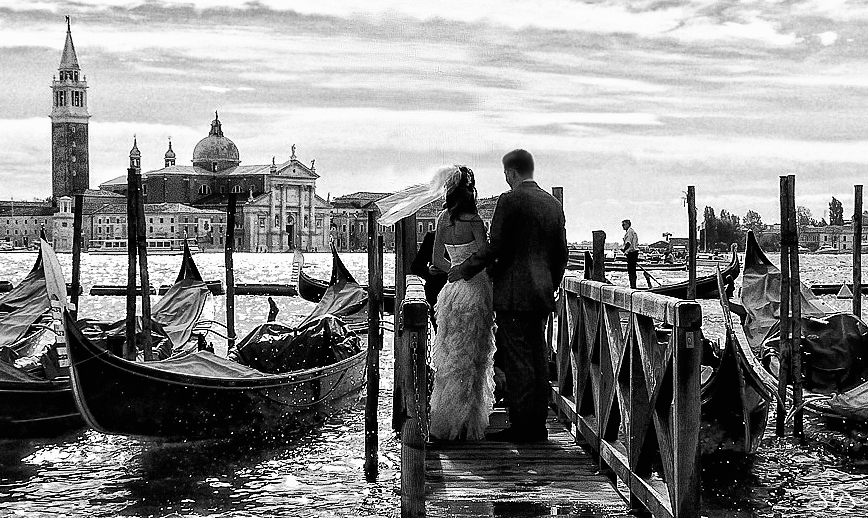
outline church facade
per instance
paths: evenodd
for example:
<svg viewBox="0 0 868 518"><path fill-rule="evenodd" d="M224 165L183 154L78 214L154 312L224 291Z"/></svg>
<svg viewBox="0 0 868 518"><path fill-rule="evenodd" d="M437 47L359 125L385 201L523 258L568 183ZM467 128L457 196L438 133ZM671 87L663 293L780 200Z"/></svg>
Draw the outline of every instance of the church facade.
<svg viewBox="0 0 868 518"><path fill-rule="evenodd" d="M240 240L238 251L263 252L278 252L297 249L308 251L327 250L329 241L329 203L316 195L316 180L319 176L316 172L314 160L309 166L298 160L293 144L291 157L284 162L261 165L242 165L238 149L234 142L224 135L219 117L216 113L209 132L193 149L191 165L176 165L177 156L171 142L164 156L164 167L142 173L142 187L145 204L178 203L205 210L226 210L229 195L234 192L237 200L236 235ZM123 195L127 193L127 176L123 175L100 185L100 189Z"/></svg>

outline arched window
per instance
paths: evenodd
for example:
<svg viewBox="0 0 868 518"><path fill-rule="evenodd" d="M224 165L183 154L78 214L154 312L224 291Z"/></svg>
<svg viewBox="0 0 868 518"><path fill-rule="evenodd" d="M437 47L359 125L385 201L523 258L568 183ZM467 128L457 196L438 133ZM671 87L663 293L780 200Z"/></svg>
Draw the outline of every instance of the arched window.
<svg viewBox="0 0 868 518"><path fill-rule="evenodd" d="M244 190L243 189L241 185L236 185L232 187L231 192L236 193L240 193Z"/></svg>
<svg viewBox="0 0 868 518"><path fill-rule="evenodd" d="M206 195L211 194L211 190L209 186L207 185L201 185L198 191L199 195Z"/></svg>
<svg viewBox="0 0 868 518"><path fill-rule="evenodd" d="M275 228L279 228L280 226L280 215L275 215L274 220L274 226Z"/></svg>

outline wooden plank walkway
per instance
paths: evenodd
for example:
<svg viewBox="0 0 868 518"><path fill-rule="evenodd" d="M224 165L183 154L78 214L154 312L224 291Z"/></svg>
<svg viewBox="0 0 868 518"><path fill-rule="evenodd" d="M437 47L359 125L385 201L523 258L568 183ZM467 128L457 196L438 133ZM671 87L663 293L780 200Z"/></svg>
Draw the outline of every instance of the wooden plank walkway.
<svg viewBox="0 0 868 518"><path fill-rule="evenodd" d="M550 411L548 425L549 441L540 443L518 444L499 442L433 442L426 449L426 499L427 517L459 517L496 516L523 517L540 516L627 517L628 506L606 477L598 471L598 466L586 451L576 444L575 439ZM489 432L502 429L508 424L505 411L497 409L492 416Z"/></svg>

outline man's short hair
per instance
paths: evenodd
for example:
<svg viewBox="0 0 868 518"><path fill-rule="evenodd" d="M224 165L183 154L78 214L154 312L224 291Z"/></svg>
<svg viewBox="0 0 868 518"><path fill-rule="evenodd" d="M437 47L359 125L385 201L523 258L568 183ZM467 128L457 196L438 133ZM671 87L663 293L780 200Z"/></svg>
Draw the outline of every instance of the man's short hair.
<svg viewBox="0 0 868 518"><path fill-rule="evenodd" d="M511 169L517 171L522 177L532 177L534 170L534 163L532 155L527 151L523 149L516 149L504 155L502 162L505 169Z"/></svg>
<svg viewBox="0 0 868 518"><path fill-rule="evenodd" d="M624 219L623 221L622 219L622 224L626 223L629 226L631 226L631 221L628 219Z"/></svg>

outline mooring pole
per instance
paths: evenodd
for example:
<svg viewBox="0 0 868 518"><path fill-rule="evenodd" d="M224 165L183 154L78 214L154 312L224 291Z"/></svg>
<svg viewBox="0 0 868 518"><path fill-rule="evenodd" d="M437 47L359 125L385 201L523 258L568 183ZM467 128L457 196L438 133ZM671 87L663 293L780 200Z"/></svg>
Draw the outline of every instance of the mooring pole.
<svg viewBox="0 0 868 518"><path fill-rule="evenodd" d="M371 482L376 481L378 474L378 422L377 415L380 377L379 372L380 327L380 313L382 305L383 272L380 268L381 263L380 259L381 249L378 228L375 211L368 211L368 347L366 372L367 376L367 389L365 411L365 457L364 470L366 479Z"/></svg>
<svg viewBox="0 0 868 518"><path fill-rule="evenodd" d="M791 324L791 369L790 374L793 387L794 425L793 431L794 437L804 439L804 428L802 404L803 400L801 364L801 295L800 266L798 250L798 234L795 198L795 175L788 175L788 213L790 237L789 253L790 261L790 304L792 315Z"/></svg>
<svg viewBox="0 0 868 518"><path fill-rule="evenodd" d="M72 264L71 305L70 312L73 319L77 318L79 302L79 292L81 291L80 280L80 269L82 237L83 194L75 194L74 199L73 241L72 244Z"/></svg>
<svg viewBox="0 0 868 518"><path fill-rule="evenodd" d="M137 231L136 208L135 174L136 170L131 160L131 166L128 170L127 199L127 228L128 270L126 298L126 323L125 331L126 339L123 349L123 357L128 360L136 360L136 282L137 256L138 252L136 240Z"/></svg>
<svg viewBox="0 0 868 518"><path fill-rule="evenodd" d="M862 277L861 272L862 256L861 252L862 248L862 203L863 199L862 192L863 185L855 185L855 200L854 205L853 228L854 232L853 241L853 298L852 305L854 315L861 319L862 307Z"/></svg>
<svg viewBox="0 0 868 518"><path fill-rule="evenodd" d="M412 214L395 223L395 288L396 292L394 322L394 370L393 375L395 380L400 379L404 374L402 369L407 365L405 359L401 356L406 348L401 345L407 339L402 331L398 308L400 308L406 294L405 278L411 271L411 265L417 253L417 230L416 215ZM404 403L403 387L395 381L393 391L393 411L392 424L393 430L397 432L401 431L406 410Z"/></svg>
<svg viewBox="0 0 868 518"><path fill-rule="evenodd" d="M153 360L153 355L151 331L151 319L150 288L147 255L147 241L145 213L141 183L141 168L136 166L134 176L135 187L136 223L136 236L138 249L142 307L142 340L144 360L149 361Z"/></svg>
<svg viewBox="0 0 868 518"><path fill-rule="evenodd" d="M688 276L687 299L691 300L695 300L696 296L696 258L697 250L696 223L695 186L688 186L687 197L688 221L689 226L688 233Z"/></svg>
<svg viewBox="0 0 868 518"><path fill-rule="evenodd" d="M227 215L225 239L225 259L226 281L226 311L227 337L227 344L228 348L233 348L236 339L235 328L234 298L235 294L233 261L235 217L237 200L237 193L228 193Z"/></svg>
<svg viewBox="0 0 868 518"><path fill-rule="evenodd" d="M593 264L592 279L596 281L605 282L605 267L604 263L605 259L605 243L606 235L605 231L597 230L592 232L592 246Z"/></svg>
<svg viewBox="0 0 868 518"><path fill-rule="evenodd" d="M789 227L789 181L787 176L780 176L781 237L780 265L781 273L780 302L780 326L778 387L779 403L776 418L776 434L782 437L785 433L785 429L787 390L791 368L791 336L792 328L790 318L790 269L789 244L792 239L791 231Z"/></svg>

